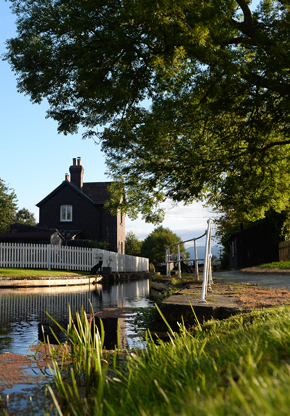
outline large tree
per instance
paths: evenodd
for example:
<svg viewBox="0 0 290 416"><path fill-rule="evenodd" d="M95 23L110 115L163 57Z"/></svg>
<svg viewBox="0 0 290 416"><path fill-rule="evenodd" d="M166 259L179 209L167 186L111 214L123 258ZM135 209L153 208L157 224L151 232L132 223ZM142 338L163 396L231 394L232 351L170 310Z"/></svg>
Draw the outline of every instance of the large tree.
<svg viewBox="0 0 290 416"><path fill-rule="evenodd" d="M143 241L138 239L134 233L133 231L128 231L130 232L126 233L125 244L125 253L128 255L136 256L140 256L142 247Z"/></svg>
<svg viewBox="0 0 290 416"><path fill-rule="evenodd" d="M183 241L180 237L169 229L162 226L158 226L146 237L142 245L141 252L141 256L144 257L149 258L150 262L156 266L157 264L164 263L165 257L166 248L177 243ZM173 246L170 250L170 254L177 253L177 246ZM180 252L185 253L185 249L183 244L180 244Z"/></svg>
<svg viewBox="0 0 290 416"><path fill-rule="evenodd" d="M51 107L47 115L57 120L59 132L75 133L80 125L86 128L85 136L100 140L107 159L110 174L120 182L112 190L113 200L111 205L116 211L119 207L133 217L140 211L147 220L157 222L163 217L158 204L167 198L185 202L205 198L218 209L235 210L242 219L261 219L269 209L280 211L290 204L290 118L289 114L290 76L290 0L262 0L255 10L251 12L249 0L164 0L160 1L144 0L11 0L13 10L17 17L17 36L7 42L7 59L18 76L18 87L20 91L30 95L33 102L40 103L45 97Z"/></svg>
<svg viewBox="0 0 290 416"><path fill-rule="evenodd" d="M17 198L14 190L9 188L0 177L0 231L1 233L9 231L10 223L14 222L17 206Z"/></svg>

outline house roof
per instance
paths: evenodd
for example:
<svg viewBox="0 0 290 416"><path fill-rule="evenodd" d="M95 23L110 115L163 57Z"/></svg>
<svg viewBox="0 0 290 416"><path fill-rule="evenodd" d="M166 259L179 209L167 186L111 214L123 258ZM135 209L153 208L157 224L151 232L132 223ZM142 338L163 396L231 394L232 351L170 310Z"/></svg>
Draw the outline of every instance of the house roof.
<svg viewBox="0 0 290 416"><path fill-rule="evenodd" d="M109 197L108 186L113 182L85 182L87 183L83 183L83 193L85 194L95 202L95 203L100 204L104 204L105 201L109 199Z"/></svg>
<svg viewBox="0 0 290 416"><path fill-rule="evenodd" d="M41 232L22 232L16 233L10 232L4 233L0 233L0 241L5 241L5 242L18 240L22 240L26 239L33 240L35 239L40 240L50 239L51 235L56 231L43 231Z"/></svg>
<svg viewBox="0 0 290 416"><path fill-rule="evenodd" d="M72 188L77 194L84 198L89 202L97 206L98 202L96 202L83 192L82 192L80 188L67 180L65 180L56 188L49 194L43 199L38 203L37 202L36 206L39 207L54 195L60 190L65 187L68 186Z"/></svg>

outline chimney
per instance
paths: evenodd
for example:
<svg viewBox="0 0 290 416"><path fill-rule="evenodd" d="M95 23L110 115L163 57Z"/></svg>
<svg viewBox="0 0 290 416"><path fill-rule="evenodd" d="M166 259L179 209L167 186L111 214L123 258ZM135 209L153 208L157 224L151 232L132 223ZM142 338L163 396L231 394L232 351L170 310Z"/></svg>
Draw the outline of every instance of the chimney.
<svg viewBox="0 0 290 416"><path fill-rule="evenodd" d="M82 191L83 183L83 179L84 169L81 165L81 159L79 156L76 160L76 158L73 158L73 165L69 167L70 175L70 182L75 185L79 187Z"/></svg>
<svg viewBox="0 0 290 416"><path fill-rule="evenodd" d="M68 181L69 181L69 175L67 172L65 175L65 180Z"/></svg>

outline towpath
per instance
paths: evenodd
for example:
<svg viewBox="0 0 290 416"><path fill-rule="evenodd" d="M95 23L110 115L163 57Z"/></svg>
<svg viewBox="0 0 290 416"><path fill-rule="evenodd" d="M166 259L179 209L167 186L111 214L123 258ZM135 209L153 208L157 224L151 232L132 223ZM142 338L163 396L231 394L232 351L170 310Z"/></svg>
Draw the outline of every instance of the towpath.
<svg viewBox="0 0 290 416"><path fill-rule="evenodd" d="M243 283L256 284L269 287L276 288L284 288L290 291L290 270L286 270L272 269L274 270L264 269L251 268L249 269L245 269L245 271L234 271L214 272L213 275L217 282L223 281L229 283Z"/></svg>

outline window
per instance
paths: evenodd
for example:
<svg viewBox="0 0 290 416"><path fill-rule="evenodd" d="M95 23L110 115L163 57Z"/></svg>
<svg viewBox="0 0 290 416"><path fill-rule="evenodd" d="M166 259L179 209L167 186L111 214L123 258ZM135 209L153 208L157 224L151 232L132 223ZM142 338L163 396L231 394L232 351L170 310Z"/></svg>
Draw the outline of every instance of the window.
<svg viewBox="0 0 290 416"><path fill-rule="evenodd" d="M60 221L63 222L71 222L72 220L72 206L70 205L62 205L60 209Z"/></svg>

